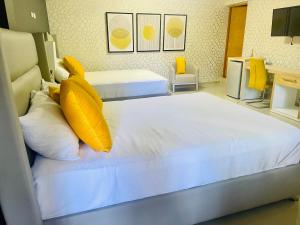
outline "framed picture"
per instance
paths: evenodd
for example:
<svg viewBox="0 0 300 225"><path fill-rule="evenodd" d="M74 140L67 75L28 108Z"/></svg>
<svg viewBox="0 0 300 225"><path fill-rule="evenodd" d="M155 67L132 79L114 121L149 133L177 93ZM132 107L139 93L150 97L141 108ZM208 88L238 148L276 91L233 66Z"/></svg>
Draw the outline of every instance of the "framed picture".
<svg viewBox="0 0 300 225"><path fill-rule="evenodd" d="M134 50L134 36L133 17L133 13L126 13L110 12L106 12L106 17L107 39L107 44L108 52L110 53L114 53L133 52Z"/></svg>
<svg viewBox="0 0 300 225"><path fill-rule="evenodd" d="M137 44L137 52L153 52L160 51L161 43L161 14L139 13L136 14Z"/></svg>
<svg viewBox="0 0 300 225"><path fill-rule="evenodd" d="M164 29L163 50L166 51L185 51L186 37L187 19L187 15L175 14L165 14L164 17Z"/></svg>

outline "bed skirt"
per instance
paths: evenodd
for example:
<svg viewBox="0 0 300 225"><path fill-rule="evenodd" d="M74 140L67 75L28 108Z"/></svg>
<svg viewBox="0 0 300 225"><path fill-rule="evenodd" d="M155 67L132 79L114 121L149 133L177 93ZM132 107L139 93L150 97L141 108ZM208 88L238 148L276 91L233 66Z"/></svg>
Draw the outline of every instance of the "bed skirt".
<svg viewBox="0 0 300 225"><path fill-rule="evenodd" d="M166 225L188 225L195 224L238 212L260 206L279 201L284 199L293 198L300 194L300 164L290 166L261 173L237 178L215 183L186 190L130 202L73 215L44 221L44 225L61 225L65 224L72 225L80 225L84 224L95 225L151 225L155 224Z"/></svg>

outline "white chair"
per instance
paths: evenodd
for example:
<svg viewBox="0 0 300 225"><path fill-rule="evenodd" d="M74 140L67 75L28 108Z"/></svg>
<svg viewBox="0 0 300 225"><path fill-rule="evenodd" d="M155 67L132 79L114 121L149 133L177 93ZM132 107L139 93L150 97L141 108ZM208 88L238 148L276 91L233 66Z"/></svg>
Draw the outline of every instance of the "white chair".
<svg viewBox="0 0 300 225"><path fill-rule="evenodd" d="M170 76L171 80L172 90L174 93L175 91L176 86L183 85L195 85L197 92L198 90L198 85L199 81L198 77L198 69L191 64L186 64L186 73L184 74L176 74L176 65L174 62L170 67Z"/></svg>

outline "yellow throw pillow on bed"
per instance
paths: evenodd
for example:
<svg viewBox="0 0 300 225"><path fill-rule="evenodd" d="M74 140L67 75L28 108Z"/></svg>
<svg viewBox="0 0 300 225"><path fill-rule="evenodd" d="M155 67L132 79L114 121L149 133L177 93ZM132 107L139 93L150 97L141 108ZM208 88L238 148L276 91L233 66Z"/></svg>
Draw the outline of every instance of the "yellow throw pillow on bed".
<svg viewBox="0 0 300 225"><path fill-rule="evenodd" d="M62 81L61 85L60 94L60 99L61 107L66 118L68 122L74 131L80 139L96 151L100 151L109 152L112 147L112 142L110 134L109 128L102 113L102 111L95 101L74 79L70 78L70 79Z"/></svg>
<svg viewBox="0 0 300 225"><path fill-rule="evenodd" d="M185 74L186 72L186 62L184 57L177 57L176 60L176 74Z"/></svg>
<svg viewBox="0 0 300 225"><path fill-rule="evenodd" d="M85 80L84 80L77 76L72 76L70 79L74 82L76 83L88 93L94 100L101 110L103 106L103 104L101 97L98 94L96 90ZM49 95L53 100L59 104L60 104L60 87L50 86L49 87Z"/></svg>
<svg viewBox="0 0 300 225"><path fill-rule="evenodd" d="M69 79L76 83L78 85L82 88L94 99L98 106L100 106L100 110L101 108L102 110L103 104L101 97L97 92L94 87L89 84L86 80L79 78L81 77L70 75L70 77Z"/></svg>
<svg viewBox="0 0 300 225"><path fill-rule="evenodd" d="M63 59L63 63L65 67L70 73L71 74L75 75L79 75L80 77L84 79L84 75L85 73L84 68L80 62L75 58L71 56L65 56Z"/></svg>
<svg viewBox="0 0 300 225"><path fill-rule="evenodd" d="M49 97L52 97L50 98L56 102L56 103L60 104L60 88L58 87L53 86L49 86Z"/></svg>

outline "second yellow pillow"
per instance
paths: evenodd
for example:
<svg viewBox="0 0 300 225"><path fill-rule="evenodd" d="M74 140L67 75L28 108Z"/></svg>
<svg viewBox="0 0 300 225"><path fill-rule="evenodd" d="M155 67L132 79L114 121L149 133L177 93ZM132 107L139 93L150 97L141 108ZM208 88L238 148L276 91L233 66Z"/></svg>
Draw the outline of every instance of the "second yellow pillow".
<svg viewBox="0 0 300 225"><path fill-rule="evenodd" d="M63 63L65 68L71 73L69 74L78 75L84 79L84 76L85 72L83 67L81 63L75 58L71 56L65 56L63 59Z"/></svg>
<svg viewBox="0 0 300 225"><path fill-rule="evenodd" d="M56 103L60 104L60 88L58 87L53 86L49 86L49 95Z"/></svg>

